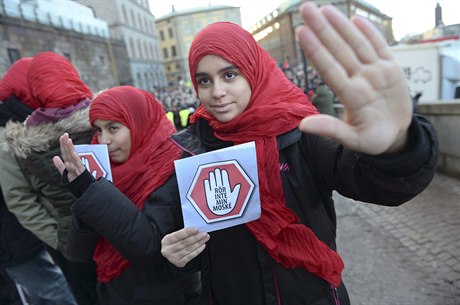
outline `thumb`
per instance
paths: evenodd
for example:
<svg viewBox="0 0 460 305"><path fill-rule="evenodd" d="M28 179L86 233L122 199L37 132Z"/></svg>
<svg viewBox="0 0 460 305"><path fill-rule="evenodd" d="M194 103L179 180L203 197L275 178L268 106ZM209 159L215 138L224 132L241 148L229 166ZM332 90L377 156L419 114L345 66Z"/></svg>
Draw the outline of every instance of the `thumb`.
<svg viewBox="0 0 460 305"><path fill-rule="evenodd" d="M66 169L65 165L59 156L55 156L54 158L53 156L53 161L54 165L60 173L62 175L65 169Z"/></svg>
<svg viewBox="0 0 460 305"><path fill-rule="evenodd" d="M240 191L241 184L237 184L231 192L232 196L234 193L237 197L239 195L239 191Z"/></svg>

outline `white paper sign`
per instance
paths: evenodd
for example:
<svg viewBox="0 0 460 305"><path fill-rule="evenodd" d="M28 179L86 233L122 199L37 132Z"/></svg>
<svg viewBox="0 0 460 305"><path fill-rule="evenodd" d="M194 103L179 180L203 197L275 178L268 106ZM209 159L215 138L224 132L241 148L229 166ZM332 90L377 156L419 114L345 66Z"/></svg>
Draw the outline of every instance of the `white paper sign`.
<svg viewBox="0 0 460 305"><path fill-rule="evenodd" d="M109 158L108 152L107 145L103 144L84 144L80 145L75 145L75 149L81 160L83 164L86 168L93 176L96 180L103 176L106 180L112 181L112 177Z"/></svg>
<svg viewBox="0 0 460 305"><path fill-rule="evenodd" d="M213 231L245 223L259 218L261 214L255 141L234 146L174 161L179 188L181 204L185 227L196 227L202 231L207 232Z"/></svg>

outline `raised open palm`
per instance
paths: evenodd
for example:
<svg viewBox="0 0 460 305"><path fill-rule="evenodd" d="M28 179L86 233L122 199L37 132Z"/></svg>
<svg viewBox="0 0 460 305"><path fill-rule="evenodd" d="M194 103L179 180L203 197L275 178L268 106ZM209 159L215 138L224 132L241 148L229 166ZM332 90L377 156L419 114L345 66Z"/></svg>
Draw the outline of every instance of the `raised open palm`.
<svg viewBox="0 0 460 305"><path fill-rule="evenodd" d="M351 21L333 6L326 6L319 8L313 3L305 3L300 8L300 13L305 25L298 27L297 36L305 54L313 64L321 77L336 94L339 100L344 105L344 116L343 121L334 117L326 115L315 115L305 118L298 127L304 132L333 138L349 149L371 154L391 153L400 150L407 144L407 129L412 119L412 105L407 84L402 70L393 58L392 54L383 37L370 21L360 17L355 17Z"/></svg>

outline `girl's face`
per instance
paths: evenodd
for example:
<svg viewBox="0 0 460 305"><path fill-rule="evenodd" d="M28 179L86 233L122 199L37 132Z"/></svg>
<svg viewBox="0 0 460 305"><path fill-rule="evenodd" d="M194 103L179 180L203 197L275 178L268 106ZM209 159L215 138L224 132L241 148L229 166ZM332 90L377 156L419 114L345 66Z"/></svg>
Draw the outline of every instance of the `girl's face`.
<svg viewBox="0 0 460 305"><path fill-rule="evenodd" d="M130 155L131 143L130 129L126 126L121 123L112 121L104 120L95 120L93 126L97 134L98 142L101 144L107 144L109 155L110 160L115 163L123 163L127 161Z"/></svg>
<svg viewBox="0 0 460 305"><path fill-rule="evenodd" d="M206 55L198 62L197 69L195 76L197 85L199 99L207 111L219 121L224 123L230 121L243 112L248 106L252 93L251 88L249 83L236 66L219 56L213 55Z"/></svg>

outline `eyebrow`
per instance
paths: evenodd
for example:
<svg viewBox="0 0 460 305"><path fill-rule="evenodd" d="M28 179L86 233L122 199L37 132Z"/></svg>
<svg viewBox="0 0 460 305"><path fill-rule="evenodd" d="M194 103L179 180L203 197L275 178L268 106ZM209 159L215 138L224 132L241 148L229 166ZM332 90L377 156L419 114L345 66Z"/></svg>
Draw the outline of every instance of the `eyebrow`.
<svg viewBox="0 0 460 305"><path fill-rule="evenodd" d="M218 71L218 74L231 70L238 69L238 67L234 65L230 65L222 68ZM195 74L195 78L206 76L210 75L209 74L204 72L199 72Z"/></svg>
<svg viewBox="0 0 460 305"><path fill-rule="evenodd" d="M119 123L120 122L117 122L109 120L109 121L104 124L101 125L103 126L96 125L98 124L93 124L93 126L91 127L96 128L100 128L110 126L114 124Z"/></svg>

